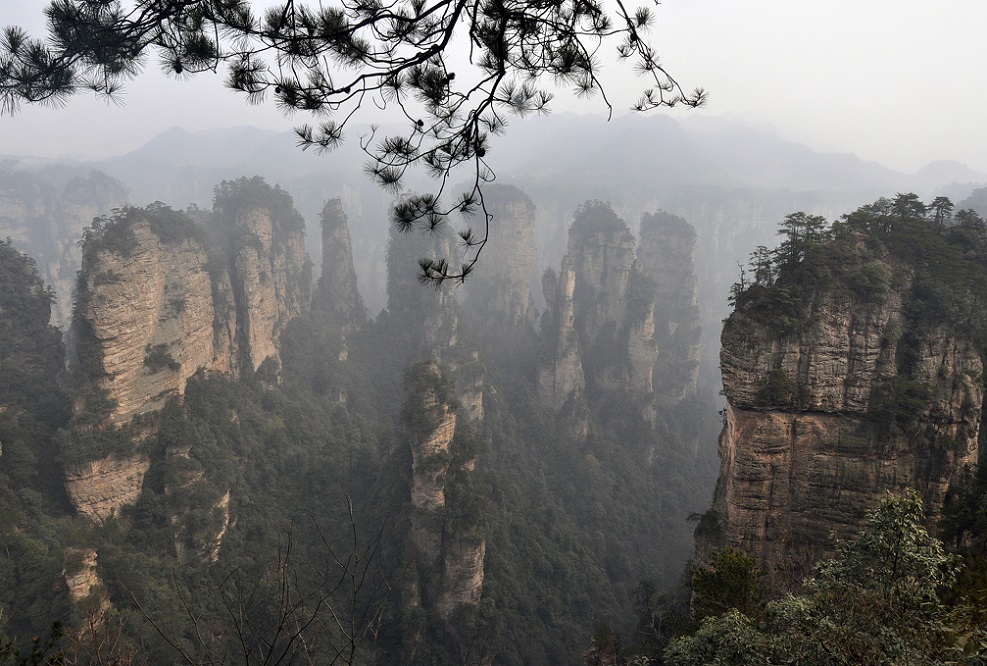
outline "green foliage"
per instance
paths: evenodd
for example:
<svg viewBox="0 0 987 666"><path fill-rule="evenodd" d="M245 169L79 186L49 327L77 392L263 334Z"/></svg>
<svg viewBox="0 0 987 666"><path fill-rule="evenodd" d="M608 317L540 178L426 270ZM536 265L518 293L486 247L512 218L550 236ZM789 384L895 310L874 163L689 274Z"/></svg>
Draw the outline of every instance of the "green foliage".
<svg viewBox="0 0 987 666"><path fill-rule="evenodd" d="M439 425L443 416L449 411L454 411L457 407L452 379L445 374L437 365L431 362L424 362L409 366L405 371L405 394L409 397L401 411L401 419L410 434L417 438L430 435Z"/></svg>
<svg viewBox="0 0 987 666"><path fill-rule="evenodd" d="M138 247L138 241L133 230L134 225L140 222L146 222L156 237L162 242L168 244L175 244L188 240L204 243L206 237L196 223L181 211L175 211L161 202L155 202L144 208L128 206L114 210L111 215L95 218L90 227L83 230L82 243L84 258L89 257L91 261L97 252L107 251L128 259ZM112 284L117 280L112 273L101 273L96 276L97 284Z"/></svg>
<svg viewBox="0 0 987 666"><path fill-rule="evenodd" d="M712 551L708 564L690 567L690 585L693 593L692 604L692 618L699 623L706 618L720 615L730 610L736 610L750 617L758 617L761 609L761 590L760 579L763 574L758 568L756 562L741 551L731 548L725 548Z"/></svg>
<svg viewBox="0 0 987 666"><path fill-rule="evenodd" d="M951 332L982 341L987 340L987 322L982 305L987 299L987 227L975 213L966 210L951 216L952 203L942 196L926 207L914 194L898 194L894 200L882 198L847 215L827 229L823 219L797 212L786 217L778 231L785 239L774 252L762 247L752 252L750 265L742 270L740 282L732 286L730 300L736 311L756 320L782 336L797 334L811 323L816 294L824 290L843 290L852 300L854 307L863 310L885 304L893 290L902 295L907 316L906 327L919 335L928 330L946 325Z"/></svg>
<svg viewBox="0 0 987 666"><path fill-rule="evenodd" d="M574 213L570 231L581 232L589 231L606 233L608 235L616 235L615 240L631 240L632 236L625 222L616 215L610 203L597 200L589 200L579 205Z"/></svg>
<svg viewBox="0 0 987 666"><path fill-rule="evenodd" d="M959 571L956 583L950 593L954 600L966 600L970 603L982 626L987 626L987 465L982 465L976 470L965 469L959 482L955 484L947 498L939 528L942 538L964 557L964 567Z"/></svg>
<svg viewBox="0 0 987 666"><path fill-rule="evenodd" d="M177 371L181 368L181 364L176 361L169 351L167 344L159 344L157 345L147 345L143 364L153 372L157 372L166 369L173 371Z"/></svg>
<svg viewBox="0 0 987 666"><path fill-rule="evenodd" d="M788 376L784 369L780 368L775 368L768 373L765 384L759 390L757 394L758 400L770 405L788 404L794 402L797 396L798 387Z"/></svg>
<svg viewBox="0 0 987 666"><path fill-rule="evenodd" d="M914 433L921 417L929 408L930 401L934 395L933 386L897 375L886 379L875 387L868 416L875 422L884 434Z"/></svg>
<svg viewBox="0 0 987 666"><path fill-rule="evenodd" d="M72 422L76 427L60 431L56 438L60 451L59 460L66 469L74 470L90 462L104 459L110 456L125 458L136 452L135 439L141 428L136 424L131 424L121 427L107 425L100 427L81 427L77 419Z"/></svg>
<svg viewBox="0 0 987 666"><path fill-rule="evenodd" d="M304 233L305 224L303 219L295 209L293 199L290 194L277 185L271 187L260 175L249 178L242 177L232 181L223 181L214 188L213 197L214 212L218 215L218 222L224 230L232 230L236 225L236 212L255 208L268 209L273 220L286 231ZM260 239L254 235L254 242L260 244ZM243 243L251 246L250 242Z"/></svg>
<svg viewBox="0 0 987 666"><path fill-rule="evenodd" d="M59 644L63 642L64 630L60 621L51 625L50 633L46 637L37 636L32 638L29 649L25 653L12 642L6 642L0 639L0 666L67 666L69 662L64 650L59 648Z"/></svg>
<svg viewBox="0 0 987 666"><path fill-rule="evenodd" d="M948 604L942 594L955 582L958 563L924 527L924 510L916 493L889 498L868 515L868 529L854 542L838 542L834 558L817 564L815 575L806 581L804 594L769 602L760 621L736 610L706 619L695 634L672 642L665 654L666 664L678 665L719 663L730 664L780 664L829 665L835 663L894 665L910 663L934 664L979 663L987 657L987 633L964 602Z"/></svg>
<svg viewBox="0 0 987 666"><path fill-rule="evenodd" d="M394 345L387 326L408 326L405 319L383 316L343 341L330 323L316 315L295 317L281 336L281 382L266 381L263 373L244 373L238 381L204 372L188 380L183 401L173 400L158 415L131 428L111 428L104 422L111 405L96 387L105 374L94 332L81 325L74 394L81 411L45 448L28 449L0 432L4 447L0 470L34 478L24 486L0 484L2 539L11 556L0 555L0 604L17 618L9 624L11 636L38 636L53 618L63 618L73 631L83 622L63 593L51 589L64 564L65 546L97 548L100 574L129 644L150 663L172 663L178 657L143 619L135 600L182 646L197 640L189 614L200 619L203 635L229 635L208 598L231 572L263 589L277 570L278 537L294 524L293 549L310 564L326 553L326 545L349 544L352 537L339 497L351 496L360 525L384 525L374 581L399 579L394 589L405 595L402 578L412 568L407 545L411 467L408 435L435 427L437 412L415 400L429 393L455 410L456 389L448 378L413 366L408 373L408 400L401 400L404 362L418 353ZM578 662L592 628L604 622L621 631L638 581L647 576L663 588L677 575L692 546L685 516L700 507L712 482L711 464L698 465L689 444L716 436L697 429L706 406L690 405L651 424L625 395L591 406L601 413L587 442L571 442L535 397L533 337L497 340L508 360L472 353L479 347L464 324L458 345L463 354L450 360L457 382L483 382L485 419L468 427L462 417L446 460L445 507L437 518L447 547L486 541L484 593L479 607L458 609L448 621L391 600L375 643L359 656L399 663L417 663L462 663L484 653L505 664ZM65 497L61 470L110 455L130 456L137 452L151 460L138 501L99 527L81 523ZM259 621L268 628L277 608L271 589L257 590ZM325 570L312 566L298 573L297 586L314 589ZM146 349L152 366L169 367L168 349ZM211 270L225 271L229 256L214 251ZM217 562L211 561L216 535L226 527ZM35 477L52 467L50 487ZM217 506L229 491L229 514Z"/></svg>
<svg viewBox="0 0 987 666"><path fill-rule="evenodd" d="M893 271L887 264L875 259L864 263L856 265L849 269L847 276L847 284L854 295L860 302L877 305L882 305L886 302L891 290Z"/></svg>

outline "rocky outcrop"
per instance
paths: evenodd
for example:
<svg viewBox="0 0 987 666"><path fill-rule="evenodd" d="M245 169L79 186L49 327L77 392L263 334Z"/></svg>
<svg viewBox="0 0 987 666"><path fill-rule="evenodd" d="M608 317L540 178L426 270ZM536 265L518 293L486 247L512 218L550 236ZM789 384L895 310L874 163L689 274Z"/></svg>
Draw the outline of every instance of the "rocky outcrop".
<svg viewBox="0 0 987 666"><path fill-rule="evenodd" d="M310 267L303 248L303 223L287 194L254 178L221 184L216 191L216 209L206 222L213 239L196 221L161 204L124 209L111 219L97 220L85 233L73 325L76 353L73 369L81 389L75 411L80 425L70 434L66 488L77 511L99 523L137 498L149 461L136 453L135 437L146 438L155 428L153 420L136 424L134 432L120 430L140 416L160 411L171 398L183 396L187 380L198 372L262 372L264 381L277 381L280 367L280 334L290 320L307 309L310 297ZM211 536L200 548L207 558L215 549Z"/></svg>
<svg viewBox="0 0 987 666"><path fill-rule="evenodd" d="M61 588L66 591L69 599L77 609L82 611L83 619L76 636L81 639L85 637L96 641L96 636L105 623L107 614L112 608L105 586L98 573L97 565L98 555L94 548L82 548L70 547L65 550L64 566L60 580L56 580L56 589Z"/></svg>
<svg viewBox="0 0 987 666"><path fill-rule="evenodd" d="M626 224L616 216L607 204L592 202L586 204L577 212L569 232L567 255L572 263L575 280L573 299L575 310L574 325L584 352L584 363L588 384L601 390L611 390L625 385L620 360L604 353L605 349L621 346L621 334L628 323L628 308L636 305L630 303L632 274L635 270L635 240ZM642 303L636 315L638 320L644 319L651 304Z"/></svg>
<svg viewBox="0 0 987 666"><path fill-rule="evenodd" d="M140 495L145 475L150 465L150 459L142 455L120 458L112 455L104 459L96 460L86 464L74 466L66 471L65 486L71 502L78 513L95 523L100 524L110 517L118 514L122 507L134 504Z"/></svg>
<svg viewBox="0 0 987 666"><path fill-rule="evenodd" d="M638 260L643 273L653 282L655 298L653 338L660 352L654 366L653 377L658 379L653 382L655 397L663 404L675 404L695 396L698 388L701 345L701 331L695 263L696 231L688 222L676 216L661 211L644 215L641 221Z"/></svg>
<svg viewBox="0 0 987 666"><path fill-rule="evenodd" d="M71 600L76 603L86 600L90 595L99 590L103 585L97 573L97 551L92 548L67 548L65 556L66 563L63 572L63 577L67 591Z"/></svg>
<svg viewBox="0 0 987 666"><path fill-rule="evenodd" d="M200 370L238 373L243 368L256 371L267 358L279 365L279 336L288 321L307 309L310 296L309 271L300 219L284 193L255 180L222 184L217 193L217 208L210 226L225 242L217 247L193 220L160 204L143 209L127 208L115 218L87 229L83 245L84 259L79 277L75 334L91 367L91 379L114 403L108 420L115 424L126 423L136 415L159 410L171 396L182 396L187 379Z"/></svg>
<svg viewBox="0 0 987 666"><path fill-rule="evenodd" d="M126 188L118 181L97 171L69 178L61 183L63 176L54 173L18 171L0 173L0 238L8 237L14 240L20 249L36 259L42 279L54 289L56 297L52 310L52 324L66 329L71 321L72 295L76 276L81 264L81 250L77 242L79 235L96 217L108 214L125 203L127 198Z"/></svg>
<svg viewBox="0 0 987 666"><path fill-rule="evenodd" d="M542 317L541 330L543 351L538 373L538 390L540 398L556 413L562 413L564 409L568 415L567 422L575 426L571 432L579 438L585 436L588 425L584 404L585 376L582 363L579 340L574 325L575 310L574 303L575 277L569 257L563 257L561 272L557 276L550 268L543 277L543 289L546 307Z"/></svg>
<svg viewBox="0 0 987 666"><path fill-rule="evenodd" d="M699 331L692 252L696 235L686 222L662 213L644 217L639 247L626 224L616 216L607 204L589 202L576 211L560 273L546 272L543 283L546 306L541 325L542 348L538 374L539 396L558 414L573 435L585 434L587 418L579 403L600 404L621 394L621 402L630 401L653 428L657 423L659 410L696 395Z"/></svg>
<svg viewBox="0 0 987 666"><path fill-rule="evenodd" d="M411 496L412 506L423 512L436 512L445 508L445 483L448 470L447 461L456 428L457 416L448 403L439 402L434 390L427 390L421 398L420 410L433 422L424 437L414 438L412 446L412 481ZM437 366L429 364L425 372L436 373L441 372Z"/></svg>
<svg viewBox="0 0 987 666"><path fill-rule="evenodd" d="M341 199L331 199L326 202L321 213L322 235L322 273L319 282L319 297L331 324L337 326L344 332L351 331L366 322L366 311L361 297L357 289L356 276L354 268L351 237Z"/></svg>
<svg viewBox="0 0 987 666"><path fill-rule="evenodd" d="M225 245L225 258L229 276L229 288L235 304L236 326L231 328L228 321L218 327L221 336L235 330L234 336L222 340L220 346L235 349L241 366L255 371L269 358L280 368L279 336L290 319L307 310L311 297L311 267L304 248L304 221L294 208L291 197L278 187L270 187L259 177L222 182L216 189L211 229L220 245Z"/></svg>
<svg viewBox="0 0 987 666"><path fill-rule="evenodd" d="M514 186L494 184L484 186L484 204L490 217L488 237L470 280L466 284L470 309L476 312L483 328L494 335L504 335L521 328L528 327L534 324L534 307L530 284L537 260L537 247L535 241L535 206L527 195Z"/></svg>
<svg viewBox="0 0 987 666"><path fill-rule="evenodd" d="M103 372L95 381L115 404L110 416L112 423L125 423L137 415L160 409L169 398L183 393L187 379L201 369L212 369L216 361L213 331L214 310L212 284L206 265L208 257L202 240L192 235L166 240L153 230L149 218L157 214L143 215L135 211L126 229L107 229L89 234L85 258L79 278L77 316L84 320L87 332L92 336ZM118 247L106 242L114 234L126 238L127 245Z"/></svg>
<svg viewBox="0 0 987 666"><path fill-rule="evenodd" d="M802 304L795 318L802 323L796 330L757 309L753 301L742 303L726 322L722 337L721 362L726 408L720 442L721 470L713 505L696 534L699 558L711 548L729 545L744 549L767 571L768 584L784 590L798 584L812 563L831 552L831 534L848 539L863 529L866 511L876 506L887 492L915 487L922 495L932 524L938 519L947 490L965 465L976 463L984 392L981 355L971 342L951 332L946 321L920 334L906 334L911 293L907 271L890 258L854 259L871 271L902 275L896 287L877 297L864 295L837 280Z"/></svg>
<svg viewBox="0 0 987 666"><path fill-rule="evenodd" d="M433 362L414 365L408 371L405 389L408 396L401 414L409 437L412 456L411 494L412 513L409 540L416 563L416 575L410 583L409 595L412 604L437 612L440 618L447 621L457 606L478 604L482 591L486 543L476 517L462 510L470 500L465 494L475 491L464 480L473 472L475 461L457 434L457 416L452 406L452 385L439 366Z"/></svg>

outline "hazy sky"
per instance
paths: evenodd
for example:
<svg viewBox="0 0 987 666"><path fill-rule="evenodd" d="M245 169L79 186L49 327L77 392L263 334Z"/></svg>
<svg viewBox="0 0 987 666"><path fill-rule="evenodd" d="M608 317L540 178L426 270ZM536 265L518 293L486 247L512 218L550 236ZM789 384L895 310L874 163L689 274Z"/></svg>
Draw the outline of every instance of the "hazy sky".
<svg viewBox="0 0 987 666"><path fill-rule="evenodd" d="M982 120L987 103L987 42L983 35L987 22L987 2L978 0L665 0L656 9L657 23L652 36L665 65L688 89L700 85L712 92L707 114L730 114L776 127L784 136L822 150L849 153L911 173L932 160L953 159L987 172L987 124ZM18 115L0 117L0 152L9 154L99 156L127 153L167 128L178 125L192 131L243 124L287 131L302 118L286 118L270 106L250 107L243 98L221 88L221 76L204 75L192 81L170 81L152 63L142 78L129 84L123 107L82 95L61 109L23 107ZM608 64L603 76L618 113L631 106L642 84L625 68ZM42 0L0 0L0 25L17 24L36 30L41 26ZM604 113L600 101L575 102L563 92L552 107L556 110ZM672 114L684 119L698 112L678 108Z"/></svg>

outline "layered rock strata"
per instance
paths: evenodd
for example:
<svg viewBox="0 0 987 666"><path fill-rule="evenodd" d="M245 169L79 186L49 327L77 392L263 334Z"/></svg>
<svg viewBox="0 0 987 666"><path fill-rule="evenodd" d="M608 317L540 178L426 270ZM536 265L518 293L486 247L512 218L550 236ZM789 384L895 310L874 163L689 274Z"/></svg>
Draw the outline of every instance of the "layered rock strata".
<svg viewBox="0 0 987 666"><path fill-rule="evenodd" d="M156 412L172 397L182 397L188 378L200 371L236 374L264 370L264 381L276 381L280 365L280 335L290 320L307 309L310 297L310 267L303 248L303 223L287 194L256 179L243 179L217 187L216 208L206 224L216 237L211 242L207 232L188 217L157 203L145 209L124 209L114 219L98 221L85 233L73 331L77 344L76 373L90 386L77 408L96 429L123 427L139 416ZM81 514L100 522L137 498L149 462L144 456L118 451L108 458L69 466L66 483L71 500Z"/></svg>
<svg viewBox="0 0 987 666"><path fill-rule="evenodd" d="M90 596L94 590L102 585L97 572L97 550L90 548L81 549L77 548L69 548L66 552L66 567L63 572L63 576L70 598L75 602L79 602Z"/></svg>
<svg viewBox="0 0 987 666"><path fill-rule="evenodd" d="M292 198L277 186L271 187L258 177L223 182L216 189L214 211L209 225L220 247L224 246L228 280L235 306L236 326L220 321L217 328L233 336L221 342L234 350L239 359L232 366L234 371L239 365L256 371L268 358L280 366L279 337L289 320L308 309L311 298L311 266L304 248L304 221L294 207Z"/></svg>
<svg viewBox="0 0 987 666"><path fill-rule="evenodd" d="M494 184L484 187L484 204L490 217L487 240L473 274L466 285L470 308L478 314L482 326L491 333L503 335L534 324L534 305L531 293L531 282L537 260L537 247L535 241L535 207L530 198L515 186ZM477 232L482 233L483 229L478 227Z"/></svg>
<svg viewBox="0 0 987 666"><path fill-rule="evenodd" d="M113 456L72 467L65 472L65 485L70 501L78 513L95 523L100 524L110 517L117 514L122 507L136 503L141 491L145 474L150 466L150 459L145 455L135 454L131 456L119 457Z"/></svg>
<svg viewBox="0 0 987 666"><path fill-rule="evenodd" d="M403 412L412 453L411 502L413 508L409 540L415 557L417 575L411 582L410 603L437 612L441 619L448 620L457 606L478 604L482 592L486 543L475 516L462 515L454 526L448 516L464 513L456 504L463 501L463 478L473 472L475 462L457 438L457 416L451 405L453 387L436 363L422 363L411 367L406 384L408 395Z"/></svg>
<svg viewBox="0 0 987 666"><path fill-rule="evenodd" d="M976 463L984 393L981 356L972 343L940 326L924 334L917 344L905 341L908 281L879 301L862 299L849 290L834 288L818 292L801 310L805 325L799 332L779 335L776 325L741 307L728 319L723 330L721 360L726 409L720 443L721 469L713 505L697 532L697 557L722 545L743 548L767 571L767 584L782 590L797 585L812 563L831 552L832 535L850 539L863 528L866 511L876 506L888 493L914 487L922 494L932 524L938 519L948 488L965 465Z"/></svg>
<svg viewBox="0 0 987 666"><path fill-rule="evenodd" d="M659 409L682 401L696 394L698 365L699 323L692 255L696 233L681 219L661 213L644 218L639 246L625 223L605 204L591 201L579 209L570 230L568 248L559 273L549 270L542 279L546 306L541 325L542 350L537 383L542 400L564 419L574 436L585 431L586 418L581 403L599 403L620 393L635 403L642 416L653 425L657 423Z"/></svg>
<svg viewBox="0 0 987 666"><path fill-rule="evenodd" d="M356 275L354 267L352 245L347 219L340 198L326 201L321 214L322 236L322 273L319 283L319 296L331 324L335 325L345 332L354 330L366 321L366 311L357 288Z"/></svg>
<svg viewBox="0 0 987 666"><path fill-rule="evenodd" d="M83 319L97 346L103 373L95 382L115 404L110 420L117 424L127 422L136 415L160 409L171 396L182 394L187 379L200 369L211 369L217 362L213 334L214 307L211 279L206 267L208 252L200 240L191 237L172 242L163 241L152 229L149 220L141 218L132 223L126 231L131 242L126 252L118 252L110 247L90 243L79 279L79 316Z"/></svg>

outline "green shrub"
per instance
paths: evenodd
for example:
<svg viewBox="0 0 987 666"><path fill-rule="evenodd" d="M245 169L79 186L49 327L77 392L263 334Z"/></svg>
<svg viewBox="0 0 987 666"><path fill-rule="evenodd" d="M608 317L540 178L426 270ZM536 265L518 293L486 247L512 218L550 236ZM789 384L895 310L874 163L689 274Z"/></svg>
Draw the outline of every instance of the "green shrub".
<svg viewBox="0 0 987 666"><path fill-rule="evenodd" d="M143 363L147 367L153 372L158 372L165 369L176 371L181 368L181 364L175 360L168 350L168 344L153 345L155 346L148 345L145 349L146 354Z"/></svg>

